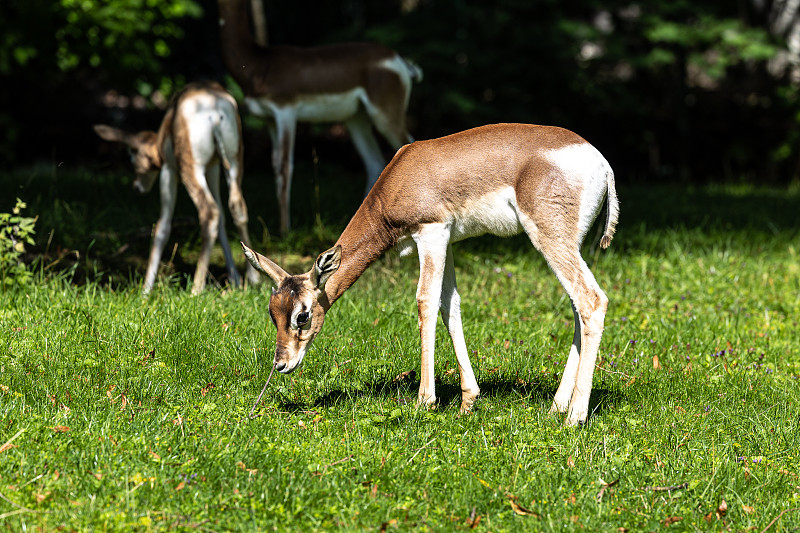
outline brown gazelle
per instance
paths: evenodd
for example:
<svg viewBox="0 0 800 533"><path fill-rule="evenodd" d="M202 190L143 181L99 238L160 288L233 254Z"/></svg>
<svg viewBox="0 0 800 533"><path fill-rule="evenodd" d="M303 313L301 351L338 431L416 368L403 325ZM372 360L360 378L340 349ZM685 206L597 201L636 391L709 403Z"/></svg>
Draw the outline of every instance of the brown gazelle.
<svg viewBox="0 0 800 533"><path fill-rule="evenodd" d="M229 189L228 205L243 242L249 243L247 206L241 192L242 162L241 124L235 100L223 87L214 82L201 82L188 85L171 100L158 132L146 131L131 133L104 125L95 125L96 133L105 140L125 143L129 148L136 175L133 188L142 193L149 192L160 174L161 208L153 239L143 290L147 294L154 285L162 252L171 230L171 222L176 200L178 177L182 181L197 208L202 231L202 248L194 276L192 292L196 294L202 291L205 285L212 247L218 236L222 246L230 280L238 286L240 281L225 230L225 217L221 205L219 184L220 164L224 167ZM258 274L248 265L247 277L250 282L258 282Z"/></svg>
<svg viewBox="0 0 800 533"><path fill-rule="evenodd" d="M243 90L247 107L255 115L267 118L272 144L272 160L280 213L280 230L283 235L290 229L290 199L296 122L344 122L366 168L368 192L383 169L386 161L372 130L373 125L395 150L412 140L406 128L406 115L412 82L422 79L421 70L387 47L370 43L354 43L305 48L286 46L258 46L250 35L246 0L218 0L221 28L221 42L223 58L230 73Z"/></svg>
<svg viewBox="0 0 800 533"><path fill-rule="evenodd" d="M417 298L422 356L419 404L435 403L434 378L434 345L438 309L451 337L459 365L462 394L461 411L469 411L479 393L463 335L451 242L487 233L505 237L524 231L544 257L571 299L576 328L564 373L551 410L568 413L566 424L573 425L586 420L595 362L603 329L608 300L579 253L582 240L608 197L608 213L600 247L607 248L614 233L619 211L612 170L602 155L581 137L561 128L520 124L500 124L476 128L438 139L416 142L399 149L332 249L320 254L309 273L291 276L269 259L243 246L245 254L255 268L271 277L276 285L269 303L269 313L278 331L274 362L278 370L286 374L298 367L321 326L329 308L383 252L396 245L402 253L417 248L420 264Z"/></svg>

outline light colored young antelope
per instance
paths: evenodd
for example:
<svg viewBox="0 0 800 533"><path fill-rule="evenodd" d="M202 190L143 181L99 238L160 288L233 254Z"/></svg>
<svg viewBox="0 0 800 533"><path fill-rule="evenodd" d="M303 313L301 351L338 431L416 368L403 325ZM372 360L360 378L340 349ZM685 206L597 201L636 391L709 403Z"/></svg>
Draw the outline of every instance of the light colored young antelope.
<svg viewBox="0 0 800 533"><path fill-rule="evenodd" d="M525 231L535 248L540 251L570 297L575 321L575 332L567 362L551 411L567 414L568 426L586 421L595 362L603 330L608 301L580 254L582 240L608 197L608 214L600 246L606 249L614 233L619 211L612 170L600 152L579 136L561 128L520 124L500 124L476 128L441 138L408 144L398 151L339 238L335 246L319 255L311 271L292 277L272 261L243 245L244 252L253 267L272 278L276 286L269 301L269 314L278 331L274 363L279 372L288 373L297 368L321 328L327 310L383 252L395 246L406 252L416 249L421 264L417 292L422 358L418 403L428 405L435 403L434 376L435 327L438 309L452 339L460 371L462 395L461 412L469 411L480 392L470 363L463 334L451 243L486 233L507 237Z"/></svg>
<svg viewBox="0 0 800 533"><path fill-rule="evenodd" d="M250 33L246 0L218 0L221 29L222 55L228 70L244 92L246 105L252 114L267 119L272 145L272 161L280 213L280 231L284 236L290 228L290 199L296 126L297 122L344 122L366 169L368 192L383 169L386 161L372 130L373 125L395 150L412 140L406 128L406 111L409 101L412 81L422 80L422 71L389 48L374 43L351 43L305 48L286 46L261 46L254 41Z"/></svg>
<svg viewBox="0 0 800 533"><path fill-rule="evenodd" d="M160 174L161 210L155 230L143 289L143 293L149 293L155 281L162 252L171 230L171 223L177 195L177 181L179 176L197 209L202 232L202 248L194 276L192 292L197 295L205 286L211 251L217 236L223 248L229 277L233 284L239 285L241 281L234 262L225 230L225 217L221 205L219 181L221 164L224 168L229 190L228 205L242 241L249 244L247 207L241 191L243 150L240 119L236 102L222 86L214 82L199 82L188 85L171 100L158 132L146 131L131 133L104 125L95 125L95 130L102 139L127 144L136 174L134 188L141 193L149 192ZM258 275L248 263L247 279L254 284L258 281Z"/></svg>

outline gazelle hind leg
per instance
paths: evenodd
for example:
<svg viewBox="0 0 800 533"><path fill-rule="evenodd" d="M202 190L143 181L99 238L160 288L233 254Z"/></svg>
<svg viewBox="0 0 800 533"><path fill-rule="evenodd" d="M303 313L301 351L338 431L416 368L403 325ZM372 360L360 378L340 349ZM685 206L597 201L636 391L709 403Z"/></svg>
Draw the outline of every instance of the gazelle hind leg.
<svg viewBox="0 0 800 533"><path fill-rule="evenodd" d="M461 317L460 298L457 288L453 257L452 247L448 245L443 277L440 308L443 321L449 332L454 348L459 367L462 394L461 413L465 413L470 411L480 393L480 390L470 363L464 337Z"/></svg>
<svg viewBox="0 0 800 533"><path fill-rule="evenodd" d="M274 128L269 128L272 142L272 163L275 176L276 193L279 205L280 231L282 236L286 236L290 228L290 202L293 171L293 163L296 126L296 116L293 109L281 109L275 112Z"/></svg>
<svg viewBox="0 0 800 533"><path fill-rule="evenodd" d="M553 407L560 412L567 397L569 401L565 423L570 427L586 421L596 358L603 330L608 301L606 296L597 284L592 274L576 249L570 253L551 253L548 248L543 247L543 253L554 272L571 299L576 318L576 336L581 337L577 346L574 339L561 384L557 392ZM578 354L577 361L572 351Z"/></svg>
<svg viewBox="0 0 800 533"><path fill-rule="evenodd" d="M405 85L399 78L394 81L399 85L395 87L398 91L402 90L402 97L398 98L399 94L395 93L388 97L384 94L372 93L362 100L364 108L376 130L384 137L394 150L398 150L402 146L414 141L406 128L406 113L410 96L410 85Z"/></svg>
<svg viewBox="0 0 800 533"><path fill-rule="evenodd" d="M554 398L550 413L566 413L568 409L577 377L578 365L581 348L581 323L580 316L573 303L572 305L575 329L573 339L568 358L563 372L561 381Z"/></svg>
<svg viewBox="0 0 800 533"><path fill-rule="evenodd" d="M444 225L439 224L423 226L412 238L416 242L420 263L420 273L416 296L419 315L419 324L421 343L421 378L417 404L431 406L436 402L434 375L434 357L436 324L439 307L449 239L449 233Z"/></svg>
<svg viewBox="0 0 800 533"><path fill-rule="evenodd" d="M212 165L207 171L208 184L219 213L218 222L218 236L223 252L225 258L227 271L231 285L239 287L241 284L241 280L235 264L227 236L224 210L222 208L220 189L220 178L219 180L220 169L220 165Z"/></svg>
<svg viewBox="0 0 800 533"><path fill-rule="evenodd" d="M576 307L578 308L582 326L581 349L575 384L565 425L572 426L585 422L588 416L588 410L596 359L604 327L604 321L608 305L608 298L598 285L594 277L585 262L581 259L580 264L582 283L576 284L578 290L573 300L578 300Z"/></svg>
<svg viewBox="0 0 800 533"><path fill-rule="evenodd" d="M227 176L229 191L229 197L228 204L234 223L238 230L241 240L248 248L252 248L247 225L249 220L247 206L243 196L241 187L242 175L242 171L241 150L239 155L235 161L231 161L231 168L227 171ZM247 260L246 263L246 277L249 284L259 284L261 279L259 274Z"/></svg>
<svg viewBox="0 0 800 533"><path fill-rule="evenodd" d="M352 141L363 162L367 176L364 196L367 195L385 167L386 162L381 151L381 149L372 131L372 124L365 111L361 110L352 117L346 121L346 126L351 136Z"/></svg>
<svg viewBox="0 0 800 533"><path fill-rule="evenodd" d="M570 298L575 319L575 330L569 355L562 379L551 408L551 412L568 412L565 425L574 425L586 421L595 363L604 326L604 321L608 300L580 254L580 242L566 243L556 238L545 237L555 231L544 231L531 222L525 221L525 228L533 244L543 255Z"/></svg>
<svg viewBox="0 0 800 533"><path fill-rule="evenodd" d="M186 178L182 180L187 189L193 202L197 208L202 237L202 248L198 259L193 282L192 295L200 294L205 286L208 269L210 261L211 250L218 236L220 211L204 177L205 168L199 164L186 167L183 172L194 172L195 176Z"/></svg>

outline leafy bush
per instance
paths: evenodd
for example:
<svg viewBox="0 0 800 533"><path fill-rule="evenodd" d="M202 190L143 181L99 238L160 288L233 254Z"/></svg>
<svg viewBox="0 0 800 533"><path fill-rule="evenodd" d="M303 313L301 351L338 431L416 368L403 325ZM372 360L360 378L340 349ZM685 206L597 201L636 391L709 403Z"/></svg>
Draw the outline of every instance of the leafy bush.
<svg viewBox="0 0 800 533"><path fill-rule="evenodd" d="M38 217L31 218L22 216L22 211L27 204L17 197L17 202L11 213L0 213L0 285L4 291L13 284L26 285L32 277L32 273L22 259L22 255L25 251L25 244L34 244L33 235L35 231L34 227Z"/></svg>

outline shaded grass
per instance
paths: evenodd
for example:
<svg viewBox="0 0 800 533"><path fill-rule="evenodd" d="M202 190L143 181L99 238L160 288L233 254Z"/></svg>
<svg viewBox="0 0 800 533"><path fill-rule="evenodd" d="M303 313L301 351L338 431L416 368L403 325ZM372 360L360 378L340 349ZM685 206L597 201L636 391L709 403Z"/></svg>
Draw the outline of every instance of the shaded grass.
<svg viewBox="0 0 800 533"><path fill-rule="evenodd" d="M419 352L415 303L416 262L388 255L371 268L329 313L324 329L299 372L274 378L255 420L246 417L269 372L275 335L266 313L268 286L242 291L212 289L193 299L179 283L163 278L149 299L139 296L140 267L120 276L104 256L150 218L138 219L111 205L95 219L120 241L96 239L98 276L83 262L84 275L76 284L75 269L49 268L34 286L2 295L0 315L0 447L0 528L187 530L445 530L630 531L793 530L800 512L786 510L800 507L797 324L800 313L800 270L797 259L797 193L720 186L701 189L620 187L622 218L612 248L599 254L587 244L585 257L611 301L595 379L589 423L578 429L563 428L561 418L547 415L572 338L572 315L565 295L544 263L524 239L477 239L455 245L466 337L483 395L476 413L459 417L460 392L454 354L442 327L437 336L437 410L415 409L417 378ZM314 253L328 246L343 223L323 214L324 230L302 225L300 245L263 237L260 243L300 268L307 267ZM43 192L34 205L46 212L47 194ZM88 250L75 233L72 249ZM175 236L190 258L192 245ZM330 191L332 205L346 200ZM42 214L40 239L49 225Z"/></svg>

